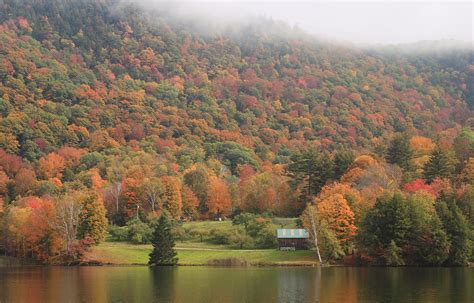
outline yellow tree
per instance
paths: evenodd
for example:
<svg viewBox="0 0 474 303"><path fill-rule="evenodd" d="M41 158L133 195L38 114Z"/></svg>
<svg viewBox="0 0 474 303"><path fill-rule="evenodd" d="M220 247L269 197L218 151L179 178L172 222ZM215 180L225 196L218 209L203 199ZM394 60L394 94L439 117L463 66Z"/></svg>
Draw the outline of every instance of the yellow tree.
<svg viewBox="0 0 474 303"><path fill-rule="evenodd" d="M354 212L356 219L357 223L364 211L370 207L365 204L360 192L349 184L338 182L337 182L324 186L316 201L321 201L326 199L336 194L340 194L344 197L352 211Z"/></svg>
<svg viewBox="0 0 474 303"><path fill-rule="evenodd" d="M181 188L179 180L176 177L166 176L161 178L162 186L162 193L161 198L162 206L163 210L167 210L170 214L172 218L177 219L181 218L182 210L182 198L180 188Z"/></svg>
<svg viewBox="0 0 474 303"><path fill-rule="evenodd" d="M316 203L319 221L325 221L330 229L333 231L340 245L347 253L352 246L353 239L356 234L357 230L355 223L355 216L346 199L341 193L334 192L330 194L326 194L321 197L316 198Z"/></svg>

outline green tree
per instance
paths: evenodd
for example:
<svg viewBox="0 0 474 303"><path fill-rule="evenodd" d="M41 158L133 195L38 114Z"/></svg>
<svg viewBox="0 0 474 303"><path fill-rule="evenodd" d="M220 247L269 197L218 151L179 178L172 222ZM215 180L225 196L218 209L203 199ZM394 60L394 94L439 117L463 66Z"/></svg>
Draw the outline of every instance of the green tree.
<svg viewBox="0 0 474 303"><path fill-rule="evenodd" d="M183 179L184 184L189 187L199 200L199 209L201 213L205 213L208 209L206 204L208 196L209 175L205 167L199 165L197 168L188 172L184 174Z"/></svg>
<svg viewBox="0 0 474 303"><path fill-rule="evenodd" d="M400 266L405 264L405 263L402 256L402 248L398 247L394 240L391 240L385 252L385 254L386 264L392 266Z"/></svg>
<svg viewBox="0 0 474 303"><path fill-rule="evenodd" d="M410 207L401 194L396 194L391 197L388 196L378 199L374 207L368 211L362 222L359 234L359 241L362 247L369 250L369 253L383 259L384 262L392 262L386 257L392 255L396 246L390 244L393 241L397 247L401 248L408 243L409 234L412 229L412 223L410 219ZM392 251L387 251L387 249Z"/></svg>
<svg viewBox="0 0 474 303"><path fill-rule="evenodd" d="M389 147L387 151L386 158L387 162L392 164L396 164L408 172L412 167L411 161L413 156L413 151L411 147L410 140L407 134L397 135L391 142Z"/></svg>
<svg viewBox="0 0 474 303"><path fill-rule="evenodd" d="M84 200L81 212L79 216L78 237L80 239L84 239L89 236L96 244L104 240L106 235L108 226L106 216L106 211L102 201L98 199L97 195L90 195Z"/></svg>
<svg viewBox="0 0 474 303"><path fill-rule="evenodd" d="M455 167L454 162L452 155L448 152L444 150L439 147L437 147L430 156L429 161L425 164L424 169L424 177L428 182L432 182L436 177L443 178L451 178L454 172Z"/></svg>
<svg viewBox="0 0 474 303"><path fill-rule="evenodd" d="M290 158L290 163L285 167L288 174L292 179L291 183L294 189L301 187L302 190L300 198L305 202L304 204L312 202L313 198L319 193L326 182L332 179L333 175L333 165L332 161L327 154L322 153L311 147L310 149L296 153Z"/></svg>
<svg viewBox="0 0 474 303"><path fill-rule="evenodd" d="M450 243L447 235L445 231L443 230L441 221L437 216L433 216L435 217L431 220L430 229L420 240L419 245L419 252L422 259L422 262L428 265L441 265L445 262L449 255L450 249Z"/></svg>
<svg viewBox="0 0 474 303"><path fill-rule="evenodd" d="M334 157L334 179L338 180L339 179L341 178L350 166L354 160L355 156L353 151L348 149L342 149L337 152Z"/></svg>
<svg viewBox="0 0 474 303"><path fill-rule="evenodd" d="M229 168L233 175L238 175L237 169L238 165L250 164L254 167L259 167L258 163L254 154L251 150L237 143L233 142L220 142L216 143L211 143L206 145L206 150L207 158L217 158L225 165Z"/></svg>
<svg viewBox="0 0 474 303"><path fill-rule="evenodd" d="M340 244L340 242L337 238L333 230L331 229L326 220L321 220L319 227L319 237L322 257L327 261L332 260L337 260L342 258L346 255L344 251Z"/></svg>
<svg viewBox="0 0 474 303"><path fill-rule="evenodd" d="M152 242L153 250L149 256L149 260L148 264L151 266L171 266L177 264L178 259L176 256L177 254L174 248L175 242L171 229L172 228L171 223L167 215L163 213L154 227L154 230L152 236Z"/></svg>
<svg viewBox="0 0 474 303"><path fill-rule="evenodd" d="M436 200L436 210L451 243L451 247L447 261L446 260L447 265L461 266L466 265L470 258L472 252L471 231L466 219L457 205L455 196L452 194L447 195L443 194Z"/></svg>

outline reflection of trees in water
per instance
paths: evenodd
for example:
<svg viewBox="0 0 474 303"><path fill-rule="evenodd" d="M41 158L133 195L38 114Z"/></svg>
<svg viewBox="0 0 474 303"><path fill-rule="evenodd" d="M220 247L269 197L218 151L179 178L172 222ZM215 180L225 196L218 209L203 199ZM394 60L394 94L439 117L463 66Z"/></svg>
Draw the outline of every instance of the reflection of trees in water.
<svg viewBox="0 0 474 303"><path fill-rule="evenodd" d="M322 270L320 302L358 302L362 301L385 302L471 302L474 298L474 270L467 268L433 268L407 267L393 268L383 267L369 268L365 267L355 268L337 267L339 268L326 268Z"/></svg>
<svg viewBox="0 0 474 303"><path fill-rule="evenodd" d="M178 282L175 278L177 269L173 267L154 267L149 269L149 284L151 288L150 293L151 298L146 302L178 302L180 301L175 299L179 298L180 293L176 291ZM181 291L187 291L182 289Z"/></svg>
<svg viewBox="0 0 474 303"><path fill-rule="evenodd" d="M471 302L474 298L474 270L470 268L347 268L343 267L323 268L222 268L196 267L160 268L150 269L146 267L26 267L0 268L0 302L98 302L167 302L182 303L280 302L389 302Z"/></svg>
<svg viewBox="0 0 474 303"><path fill-rule="evenodd" d="M321 282L321 268L316 267L314 268L280 268L277 270L278 276L278 295L277 302L319 302L321 290L320 288Z"/></svg>

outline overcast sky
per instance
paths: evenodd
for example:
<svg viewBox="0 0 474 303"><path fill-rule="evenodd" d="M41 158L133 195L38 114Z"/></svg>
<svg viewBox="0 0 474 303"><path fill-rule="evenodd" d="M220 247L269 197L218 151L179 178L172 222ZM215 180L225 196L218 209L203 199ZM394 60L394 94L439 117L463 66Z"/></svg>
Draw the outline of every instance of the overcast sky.
<svg viewBox="0 0 474 303"><path fill-rule="evenodd" d="M299 2L287 0L280 1L262 0L257 2L249 0L231 0L209 1L187 0L176 2L171 2L163 0L136 0L152 2L160 6L170 5L174 11L184 16L204 16L208 22L219 20L224 21L231 21L242 20L246 18L263 16L285 21L292 25L296 25L308 32L322 37L357 43L384 44L410 43L425 40L454 39L473 43L473 1L458 2L446 1L439 2L424 1L413 3L406 1L379 0L359 1L350 0L333 2L313 0Z"/></svg>

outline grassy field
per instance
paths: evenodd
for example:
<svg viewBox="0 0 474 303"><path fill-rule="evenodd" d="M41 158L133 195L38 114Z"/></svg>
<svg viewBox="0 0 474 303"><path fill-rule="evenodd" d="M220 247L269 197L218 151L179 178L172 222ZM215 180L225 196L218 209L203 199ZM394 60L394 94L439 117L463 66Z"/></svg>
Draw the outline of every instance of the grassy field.
<svg viewBox="0 0 474 303"><path fill-rule="evenodd" d="M235 265L251 265L256 266L271 265L275 266L282 265L305 265L309 266L317 264L314 251L300 251L286 252L275 249L237 249L228 245L224 245L212 244L208 241L201 242L198 237L184 241L176 241L176 249L178 253L179 265L220 265L224 266ZM119 265L146 265L152 248L152 245L139 245L126 242L120 242L106 241L94 247L87 253L83 259L84 263L96 263ZM234 227L230 221L202 221L184 223L183 228L195 229L218 230L232 230ZM278 227L292 228L296 227L294 219L279 218L272 221ZM17 262L17 259L0 258L0 266Z"/></svg>
<svg viewBox="0 0 474 303"><path fill-rule="evenodd" d="M192 240L176 242L176 249L178 253L179 265L311 265L316 264L315 254L311 251L303 251L285 252L274 249L236 249L226 245L218 245L207 242L200 242L198 238ZM87 253L84 261L96 261L101 263L123 265L138 264L143 265L148 263L148 256L152 249L151 245L137 245L124 242L104 242ZM225 230L230 230L234 228L231 221L199 221L197 222L188 222L183 224L183 228L188 229ZM272 223L281 228L296 228L295 219L275 218Z"/></svg>
<svg viewBox="0 0 474 303"><path fill-rule="evenodd" d="M303 251L285 252L274 249L250 250L242 250L228 249L222 246L196 242L185 242L183 243L177 243L176 248L179 260L178 265L311 265L316 264L314 252L310 251ZM105 242L94 248L86 255L85 261L96 261L107 264L126 265L136 264L145 265L148 261L148 255L151 251L151 245L135 245L123 242Z"/></svg>

